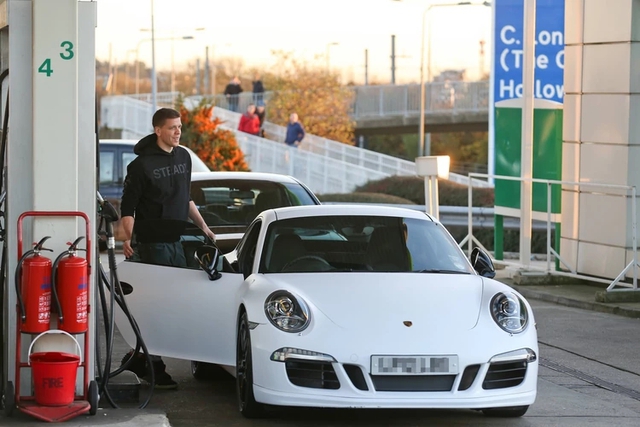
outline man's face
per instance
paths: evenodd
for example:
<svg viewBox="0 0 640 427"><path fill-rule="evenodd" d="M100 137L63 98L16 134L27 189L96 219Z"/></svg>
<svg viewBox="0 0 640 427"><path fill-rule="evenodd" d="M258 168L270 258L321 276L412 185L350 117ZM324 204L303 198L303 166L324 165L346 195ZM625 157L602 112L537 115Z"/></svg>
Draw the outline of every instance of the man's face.
<svg viewBox="0 0 640 427"><path fill-rule="evenodd" d="M181 134L181 128L182 126L180 118L174 118L170 119L166 119L164 125L155 127L154 131L158 138L158 146L165 151L170 152L172 151L174 147L178 146Z"/></svg>

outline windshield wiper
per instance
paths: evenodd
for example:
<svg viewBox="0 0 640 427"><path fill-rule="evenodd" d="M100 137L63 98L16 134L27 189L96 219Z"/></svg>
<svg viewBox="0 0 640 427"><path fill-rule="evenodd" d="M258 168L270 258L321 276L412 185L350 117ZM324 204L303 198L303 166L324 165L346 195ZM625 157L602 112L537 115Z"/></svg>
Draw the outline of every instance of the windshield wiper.
<svg viewBox="0 0 640 427"><path fill-rule="evenodd" d="M427 273L446 274L471 274L468 272L456 270L440 269L425 269L421 270L417 270L412 272L419 273Z"/></svg>

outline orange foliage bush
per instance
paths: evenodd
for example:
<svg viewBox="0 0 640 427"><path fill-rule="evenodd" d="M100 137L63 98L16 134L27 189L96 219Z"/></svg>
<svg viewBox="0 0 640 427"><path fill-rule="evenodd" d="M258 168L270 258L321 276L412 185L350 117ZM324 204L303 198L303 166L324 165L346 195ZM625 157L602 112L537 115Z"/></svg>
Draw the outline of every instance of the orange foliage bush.
<svg viewBox="0 0 640 427"><path fill-rule="evenodd" d="M187 109L182 103L178 107L181 115L182 127L181 143L194 151L207 165L212 171L250 171L243 154L238 145L233 131L218 128L222 122L219 118L212 119L213 106L203 102L191 110Z"/></svg>

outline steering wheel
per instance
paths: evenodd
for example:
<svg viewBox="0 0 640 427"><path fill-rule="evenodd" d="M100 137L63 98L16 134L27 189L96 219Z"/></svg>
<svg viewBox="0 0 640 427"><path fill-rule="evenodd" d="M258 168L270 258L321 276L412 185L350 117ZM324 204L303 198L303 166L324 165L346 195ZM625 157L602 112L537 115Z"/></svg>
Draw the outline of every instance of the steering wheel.
<svg viewBox="0 0 640 427"><path fill-rule="evenodd" d="M289 271L307 271L307 269L303 270L297 270L295 265L301 264L306 261L307 262L314 262L310 265L317 265L317 267L311 271L319 270L317 271L327 271L333 268L326 260L318 256L312 255L306 255L297 258L284 265L281 270L282 272Z"/></svg>

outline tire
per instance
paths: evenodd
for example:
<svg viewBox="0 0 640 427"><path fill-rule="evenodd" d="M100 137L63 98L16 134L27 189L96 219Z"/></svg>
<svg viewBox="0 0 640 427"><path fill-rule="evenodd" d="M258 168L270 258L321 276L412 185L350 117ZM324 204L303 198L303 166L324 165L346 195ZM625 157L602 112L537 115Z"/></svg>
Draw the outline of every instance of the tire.
<svg viewBox="0 0 640 427"><path fill-rule="evenodd" d="M237 331L236 368L236 391L239 409L240 413L246 418L259 418L264 416L265 410L264 405L256 402L253 391L253 378L252 355L250 333L247 315L245 311L241 316Z"/></svg>
<svg viewBox="0 0 640 427"><path fill-rule="evenodd" d="M89 384L88 393L88 397L90 408L89 414L93 416L97 413L99 402L99 393L97 381L93 380Z"/></svg>
<svg viewBox="0 0 640 427"><path fill-rule="evenodd" d="M506 407L496 408L487 408L482 410L483 414L489 417L512 418L520 417L524 415L530 406L525 406Z"/></svg>
<svg viewBox="0 0 640 427"><path fill-rule="evenodd" d="M4 412L6 417L11 417L16 406L15 393L15 389L12 381L8 381L5 386L3 397Z"/></svg>
<svg viewBox="0 0 640 427"><path fill-rule="evenodd" d="M210 363L203 362L191 361L191 371L192 375L195 379L204 381L207 380L224 380L232 378L230 374L218 365Z"/></svg>

